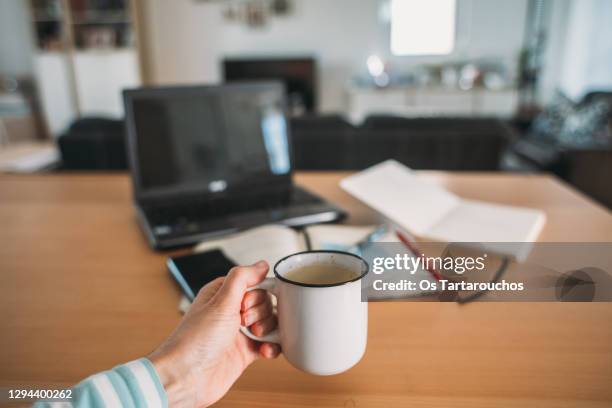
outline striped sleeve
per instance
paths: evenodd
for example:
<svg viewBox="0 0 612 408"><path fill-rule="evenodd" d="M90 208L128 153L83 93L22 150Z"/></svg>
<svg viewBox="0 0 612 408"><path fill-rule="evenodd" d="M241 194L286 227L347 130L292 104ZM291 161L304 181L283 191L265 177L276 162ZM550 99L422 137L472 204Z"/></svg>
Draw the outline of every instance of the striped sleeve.
<svg viewBox="0 0 612 408"><path fill-rule="evenodd" d="M64 407L85 408L96 407L157 408L167 407L168 403L166 394L158 375L152 363L145 357L116 367L111 370L92 375L74 387L72 398L63 402L40 401L35 404L33 408L47 408Z"/></svg>

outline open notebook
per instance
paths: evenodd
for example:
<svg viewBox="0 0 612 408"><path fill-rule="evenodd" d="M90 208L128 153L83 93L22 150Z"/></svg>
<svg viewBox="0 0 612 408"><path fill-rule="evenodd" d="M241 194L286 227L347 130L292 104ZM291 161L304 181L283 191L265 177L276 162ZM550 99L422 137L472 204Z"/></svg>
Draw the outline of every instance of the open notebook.
<svg viewBox="0 0 612 408"><path fill-rule="evenodd" d="M234 234L218 240L205 241L197 245L193 251L200 252L215 249L221 249L227 257L237 264L242 265L249 265L263 259L267 261L271 269L277 261L288 255L310 249L323 249L344 250L365 238L375 229L370 226L361 227L351 226L318 225L306 227L301 231L295 230L289 227L280 225L265 225ZM272 270L268 276L273 276Z"/></svg>
<svg viewBox="0 0 612 408"><path fill-rule="evenodd" d="M237 233L218 240L202 242L195 247L194 251L198 252L219 249L231 260L236 264L245 265L251 264L262 259L266 260L270 266L269 276L274 276L272 269L276 262L287 255L310 249L320 249L350 251L354 249L357 244L367 239L376 228L372 226L358 226L316 225L307 227L300 231L281 225L266 225ZM435 279L426 271L420 268L411 278L417 281L425 279L431 280ZM376 242L398 242L397 237L390 231L377 238ZM385 299L396 296L392 294L373 291L368 295L369 299ZM179 309L185 312L191 303L185 296L179 305ZM412 295L417 296L432 293L429 291L414 291ZM406 253L412 253L406 248ZM394 278L399 281L399 276ZM404 273L397 270L399 274Z"/></svg>
<svg viewBox="0 0 612 408"><path fill-rule="evenodd" d="M532 242L536 240L545 222L545 214L539 210L495 204L461 198L439 186L422 180L407 167L394 160L388 160L342 180L341 187L348 192L393 222L414 234L424 238L438 241L464 243L476 242L483 243L491 251L511 256L518 260L524 260L530 251ZM520 245L507 243L524 243Z"/></svg>

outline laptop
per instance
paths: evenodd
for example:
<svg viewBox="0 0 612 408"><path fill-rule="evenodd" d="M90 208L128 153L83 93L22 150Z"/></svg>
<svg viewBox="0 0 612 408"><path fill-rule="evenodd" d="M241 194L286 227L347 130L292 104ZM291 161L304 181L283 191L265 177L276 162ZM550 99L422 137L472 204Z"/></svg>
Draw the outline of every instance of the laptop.
<svg viewBox="0 0 612 408"><path fill-rule="evenodd" d="M150 87L124 91L128 153L138 220L151 246L157 250L188 245L204 240L268 223L278 223L293 227L336 221L346 216L344 211L292 183L291 143L287 118L285 113L284 86L281 82L266 81L253 83L238 83L216 86Z"/></svg>

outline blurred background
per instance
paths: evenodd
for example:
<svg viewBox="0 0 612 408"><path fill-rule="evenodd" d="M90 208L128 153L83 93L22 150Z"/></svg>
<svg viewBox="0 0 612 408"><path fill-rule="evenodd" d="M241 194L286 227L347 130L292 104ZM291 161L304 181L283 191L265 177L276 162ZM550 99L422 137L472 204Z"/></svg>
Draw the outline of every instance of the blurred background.
<svg viewBox="0 0 612 408"><path fill-rule="evenodd" d="M608 182L612 172L612 1L600 0L287 0L0 0L0 170L14 171L126 170L121 90L146 85L221 83L239 80L277 79L286 83L296 170L361 169L391 157L415 169L551 172L611 208L612 192Z"/></svg>

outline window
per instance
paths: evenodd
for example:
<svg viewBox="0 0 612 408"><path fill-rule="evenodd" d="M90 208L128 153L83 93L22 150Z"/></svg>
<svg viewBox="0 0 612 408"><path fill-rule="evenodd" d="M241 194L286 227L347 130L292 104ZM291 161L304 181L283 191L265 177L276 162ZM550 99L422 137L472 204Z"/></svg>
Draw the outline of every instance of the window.
<svg viewBox="0 0 612 408"><path fill-rule="evenodd" d="M394 55L402 56L431 55L440 55L452 53L455 40L455 24L456 0L391 0L391 50Z"/></svg>

